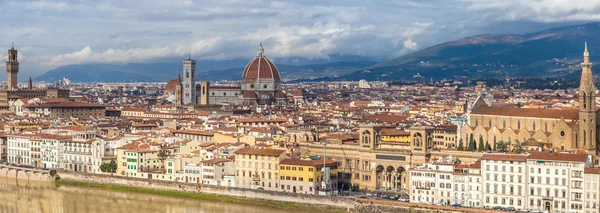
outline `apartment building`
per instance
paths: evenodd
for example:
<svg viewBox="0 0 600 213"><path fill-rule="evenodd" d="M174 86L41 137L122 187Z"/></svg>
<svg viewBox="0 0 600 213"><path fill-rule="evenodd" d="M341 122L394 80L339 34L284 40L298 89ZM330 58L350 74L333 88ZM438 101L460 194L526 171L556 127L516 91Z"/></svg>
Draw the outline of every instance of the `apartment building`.
<svg viewBox="0 0 600 213"><path fill-rule="evenodd" d="M528 173L528 208L551 212L583 212L584 194L584 171L591 161L587 154L579 154L539 152L532 152L528 157L527 161Z"/></svg>
<svg viewBox="0 0 600 213"><path fill-rule="evenodd" d="M15 135L7 135L7 157L8 163L12 164L25 165L31 166L31 161L30 150L31 142L30 140L33 135L13 134Z"/></svg>
<svg viewBox="0 0 600 213"><path fill-rule="evenodd" d="M526 182L527 176L526 172L528 155L510 154L485 154L481 159L481 164L484 190L483 193L483 207L494 207L498 206L503 207L513 207L517 209L524 209L527 207L526 203L527 193L525 190L527 186Z"/></svg>
<svg viewBox="0 0 600 213"><path fill-rule="evenodd" d="M318 194L323 188L323 181L327 182L326 189L329 191L337 191L338 187L337 167L338 163L333 160L326 160L326 162L322 159L311 159L289 158L281 161L279 171L280 169L281 190L286 192L308 194ZM329 180L326 181L323 170L322 171L325 162L329 171Z"/></svg>
<svg viewBox="0 0 600 213"><path fill-rule="evenodd" d="M244 188L262 188L266 190L280 191L279 172L279 165L280 161L287 158L285 150L273 149L242 148L234 152L235 154L236 181L235 185Z"/></svg>
<svg viewBox="0 0 600 213"><path fill-rule="evenodd" d="M418 167L410 171L410 193L411 191L410 201L417 203L439 204L450 205L453 198L453 187L454 173L453 175L454 165L450 162L444 162L446 163L427 164L421 167Z"/></svg>
<svg viewBox="0 0 600 213"><path fill-rule="evenodd" d="M585 182L584 211L586 213L592 213L600 211L600 188L599 190L600 184L600 168L586 168L584 171Z"/></svg>

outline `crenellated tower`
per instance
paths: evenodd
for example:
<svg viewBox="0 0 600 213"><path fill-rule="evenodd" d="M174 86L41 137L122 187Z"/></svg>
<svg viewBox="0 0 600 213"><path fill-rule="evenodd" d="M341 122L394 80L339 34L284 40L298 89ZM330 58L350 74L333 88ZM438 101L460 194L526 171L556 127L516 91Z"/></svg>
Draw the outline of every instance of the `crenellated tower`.
<svg viewBox="0 0 600 213"><path fill-rule="evenodd" d="M13 42L12 48L8 50L8 59L6 63L6 67L8 80L8 90L18 89L18 81L17 77L19 69L18 53L16 49L14 48L14 44Z"/></svg>
<svg viewBox="0 0 600 213"><path fill-rule="evenodd" d="M596 92L592 70L592 64L590 61L588 48L586 41L583 56L583 62L581 63L582 71L579 90L578 92L579 110L579 123L578 140L573 148L591 150L595 150L597 146L596 137L596 103L595 105Z"/></svg>

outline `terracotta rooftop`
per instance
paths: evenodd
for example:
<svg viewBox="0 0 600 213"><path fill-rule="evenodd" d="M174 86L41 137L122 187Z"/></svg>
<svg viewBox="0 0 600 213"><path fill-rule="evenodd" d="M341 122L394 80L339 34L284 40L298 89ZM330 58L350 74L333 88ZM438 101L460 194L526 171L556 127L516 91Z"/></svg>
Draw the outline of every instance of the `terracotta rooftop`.
<svg viewBox="0 0 600 213"><path fill-rule="evenodd" d="M206 135L211 136L214 134L210 131L194 130L176 130L172 133L190 134L195 135Z"/></svg>
<svg viewBox="0 0 600 213"><path fill-rule="evenodd" d="M285 150L273 149L264 149L246 148L242 148L236 151L235 150L235 154L241 154L254 155L273 156L280 156L283 152L284 154Z"/></svg>
<svg viewBox="0 0 600 213"><path fill-rule="evenodd" d="M574 154L570 153L550 152L531 152L528 159L533 160L545 160L562 161L581 162L585 162L587 158L587 154Z"/></svg>
<svg viewBox="0 0 600 213"><path fill-rule="evenodd" d="M482 158L480 159L485 160L500 160L519 161L525 161L528 159L528 155L509 154L499 153L500 154L493 153L495 154L484 154Z"/></svg>
<svg viewBox="0 0 600 213"><path fill-rule="evenodd" d="M289 158L282 160L280 163L280 165L287 165L306 166L322 166L324 162L323 159L311 160L304 160L297 158ZM325 161L327 165L337 165L337 162L333 160L329 159Z"/></svg>
<svg viewBox="0 0 600 213"><path fill-rule="evenodd" d="M63 102L61 103L55 103L35 104L28 104L24 106L27 108L105 108L105 106L98 104L89 103L81 102Z"/></svg>
<svg viewBox="0 0 600 213"><path fill-rule="evenodd" d="M565 119L578 120L579 112L578 110L568 110L564 109L560 110L554 109L535 109L519 108L497 107L489 107L483 106L475 109L471 114L494 115L504 116L525 117L550 118L554 118L558 119L562 117Z"/></svg>

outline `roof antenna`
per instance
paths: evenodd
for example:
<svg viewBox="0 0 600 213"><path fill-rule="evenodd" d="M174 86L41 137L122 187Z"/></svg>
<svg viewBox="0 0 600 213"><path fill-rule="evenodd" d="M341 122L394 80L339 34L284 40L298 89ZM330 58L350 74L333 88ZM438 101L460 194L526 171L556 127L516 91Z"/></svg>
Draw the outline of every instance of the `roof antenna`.
<svg viewBox="0 0 600 213"><path fill-rule="evenodd" d="M188 53L188 60L191 60L191 50L189 50Z"/></svg>

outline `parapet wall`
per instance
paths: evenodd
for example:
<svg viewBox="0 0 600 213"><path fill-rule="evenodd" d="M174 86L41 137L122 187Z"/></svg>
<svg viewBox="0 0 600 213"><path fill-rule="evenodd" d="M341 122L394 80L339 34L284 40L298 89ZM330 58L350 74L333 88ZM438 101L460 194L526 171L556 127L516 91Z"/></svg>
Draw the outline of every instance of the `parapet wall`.
<svg viewBox="0 0 600 213"><path fill-rule="evenodd" d="M42 170L29 169L16 167L4 166L0 166L0 174L2 177L11 178L21 179L26 180L37 181L50 182L54 182L54 177L50 171Z"/></svg>
<svg viewBox="0 0 600 213"><path fill-rule="evenodd" d="M243 197L252 199L269 200L279 202L284 202L313 205L324 207L332 207L338 209L352 209L359 204L355 199L335 196L327 197L315 195L297 194L293 194L282 192L275 192L262 190L258 190L230 187L226 187L207 185L201 185L185 183L172 182L142 179L116 176L93 174L86 174L60 171L59 175L61 179L100 184L110 184L151 189L177 191L195 193L200 193L239 197Z"/></svg>

